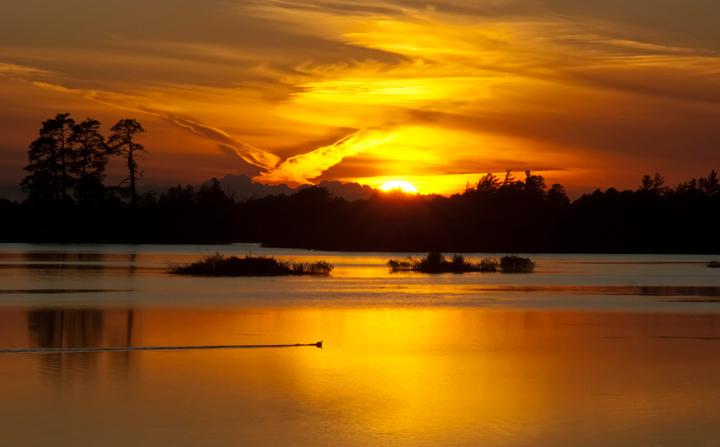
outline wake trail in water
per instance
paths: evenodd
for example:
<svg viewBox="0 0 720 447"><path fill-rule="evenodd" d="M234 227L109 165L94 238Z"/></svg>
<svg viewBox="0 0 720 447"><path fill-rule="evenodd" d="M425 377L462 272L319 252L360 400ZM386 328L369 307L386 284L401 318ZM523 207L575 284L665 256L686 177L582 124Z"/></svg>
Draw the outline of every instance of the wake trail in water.
<svg viewBox="0 0 720 447"><path fill-rule="evenodd" d="M43 354L66 353L90 353L113 352L155 351L176 351L238 349L284 348L301 347L313 347L322 348L324 342L320 341L315 343L301 344L234 345L210 345L188 346L149 346L127 347L91 347L57 348L24 348L0 349L0 354Z"/></svg>

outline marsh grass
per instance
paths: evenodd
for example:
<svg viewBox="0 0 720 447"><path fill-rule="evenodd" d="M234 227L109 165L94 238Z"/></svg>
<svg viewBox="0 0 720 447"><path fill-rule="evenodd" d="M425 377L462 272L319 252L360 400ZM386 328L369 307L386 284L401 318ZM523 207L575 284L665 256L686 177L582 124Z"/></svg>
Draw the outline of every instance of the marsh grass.
<svg viewBox="0 0 720 447"><path fill-rule="evenodd" d="M448 273L495 272L500 271L504 273L529 273L535 270L535 262L528 258L524 258L516 256L508 256L502 257L499 261L492 258L487 258L478 263L471 263L466 261L464 257L459 254L448 260L441 253L433 252L421 259L408 258L405 260L388 260L387 265L392 272L402 272L404 271L426 273Z"/></svg>
<svg viewBox="0 0 720 447"><path fill-rule="evenodd" d="M326 276L330 274L334 267L330 264L324 261L312 263L304 263L282 262L274 258L248 255L244 257L226 256L216 253L193 263L181 265L170 265L170 273L181 275L225 277L246 276L300 276L307 275Z"/></svg>

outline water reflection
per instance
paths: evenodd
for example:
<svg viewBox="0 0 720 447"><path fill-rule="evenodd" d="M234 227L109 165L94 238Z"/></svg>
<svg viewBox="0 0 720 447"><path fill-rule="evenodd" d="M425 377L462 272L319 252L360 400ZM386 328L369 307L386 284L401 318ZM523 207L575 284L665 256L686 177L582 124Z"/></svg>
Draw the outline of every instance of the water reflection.
<svg viewBox="0 0 720 447"><path fill-rule="evenodd" d="M35 346L45 348L83 347L94 346L99 346L102 340L103 322L103 312L98 310L38 310L27 312L28 329Z"/></svg>
<svg viewBox="0 0 720 447"><path fill-rule="evenodd" d="M0 354L0 445L209 446L246 445L340 446L535 445L561 446L712 445L720 438L720 315L717 303L720 275L685 257L655 257L675 264L643 263L648 257L544 256L536 275L390 276L385 268L386 254L316 253L253 248L256 253L298 260L326 259L339 266L331 278L176 278L165 274L168 263L184 263L216 250L242 255L248 247L98 247L96 254L78 254L87 247L32 247L0 251L0 348L260 344L285 344L325 340L325 349L253 349L218 351Z"/></svg>
<svg viewBox="0 0 720 447"><path fill-rule="evenodd" d="M35 444L88 445L114 432L112 445L348 445L396 445L400 446L467 445L703 445L702 441L720 436L715 416L720 410L719 316L695 315L512 311L480 309L285 309L264 307L217 310L140 309L136 310L88 309L0 310L0 321L16 321L20 315L25 324L0 326L0 340L17 339L17 331L26 335L29 344L43 347L255 343L281 343L324 337L328 345L322 350L316 349L17 355L0 357L0 390L5 396L22 395L9 412L0 405L0 428L9 445L20 445L30 437ZM46 420L43 431L28 433L9 422L20 417Z"/></svg>
<svg viewBox="0 0 720 447"><path fill-rule="evenodd" d="M133 341L133 332L134 310L65 309L28 310L26 317L29 348L69 348L131 346ZM43 374L61 383L67 383L79 380L88 380L101 374L101 366L107 365L113 374L129 372L132 356L128 353L121 353L108 357L100 355L61 353L50 353L35 356ZM104 364L107 360L109 365Z"/></svg>
<svg viewBox="0 0 720 447"><path fill-rule="evenodd" d="M96 251L59 251L0 252L0 269L24 269L29 271L46 270L53 270L60 271L64 270L93 271L116 270L133 273L137 270L138 253L134 252L127 252L119 253Z"/></svg>
<svg viewBox="0 0 720 447"><path fill-rule="evenodd" d="M594 285L540 285L524 286L502 285L500 286L494 285L482 287L473 287L469 290L480 292L515 292L534 293L553 292L571 294L606 295L643 296L670 297L720 297L720 287L712 286L624 286Z"/></svg>

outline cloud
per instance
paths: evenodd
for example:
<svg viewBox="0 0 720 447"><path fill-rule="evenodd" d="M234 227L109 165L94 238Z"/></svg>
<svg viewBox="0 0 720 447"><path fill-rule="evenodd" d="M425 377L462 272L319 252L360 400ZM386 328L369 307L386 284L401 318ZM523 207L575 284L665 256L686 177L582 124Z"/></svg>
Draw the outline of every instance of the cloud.
<svg viewBox="0 0 720 447"><path fill-rule="evenodd" d="M149 103L138 97L110 92L76 89L44 82L32 82L37 87L61 93L80 95L84 98L123 109L151 115L162 118L179 127L217 143L220 147L230 150L243 160L264 170L255 180L265 183L311 184L310 179L318 177L326 170L340 162L346 157L358 154L391 140L392 135L383 130L378 129L357 131L331 144L297 156L291 157L280 164L281 159L276 155L237 140L221 129L203 123L168 111L163 107Z"/></svg>
<svg viewBox="0 0 720 447"><path fill-rule="evenodd" d="M360 130L332 144L301 155L290 157L275 169L262 173L254 179L260 182L272 184L286 183L291 184L312 184L311 179L317 178L326 170L339 163L345 158L359 154L370 149L387 143L392 140L392 134L384 130L373 129L375 130Z"/></svg>
<svg viewBox="0 0 720 447"><path fill-rule="evenodd" d="M392 16L405 16L412 17L425 12L436 12L474 16L500 17L521 15L540 10L541 1L533 0L487 0L479 1L457 0L444 0L432 2L425 0L246 0L254 9L273 11L287 11L306 12L351 16L385 17Z"/></svg>
<svg viewBox="0 0 720 447"><path fill-rule="evenodd" d="M51 72L34 67L28 66L9 63L0 63L0 76L16 77L33 76L43 76L51 74Z"/></svg>
<svg viewBox="0 0 720 447"><path fill-rule="evenodd" d="M86 99L99 102L110 106L158 117L166 120L174 125L187 130L197 135L201 136L218 144L224 149L230 149L239 157L248 163L267 170L273 169L281 160L278 156L237 140L222 130L190 118L184 117L172 112L166 107L149 103L136 96L120 94L112 92L68 88L60 85L42 82L32 82L37 87L56 92L79 95Z"/></svg>
<svg viewBox="0 0 720 447"><path fill-rule="evenodd" d="M325 178L411 173L448 176L513 166L556 167L567 174L596 168L608 171L675 169L718 163L716 123L720 114L720 28L715 26L720 10L715 0L479 0L287 0L127 1L128 8L114 11L110 20L87 20L108 15L110 5L86 0L72 0L83 13L68 13L66 6L47 0L13 3L0 18L0 88L13 93L2 98L11 108L34 101L23 114L30 119L58 104L35 93L14 93L16 79L25 78L46 90L78 96L112 108L152 115L170 124L157 126L158 143L174 148L178 128L194 134L264 171L257 179L264 182L306 184ZM209 147L193 138L196 153Z"/></svg>
<svg viewBox="0 0 720 447"><path fill-rule="evenodd" d="M165 114L165 118L180 127L187 129L196 134L216 142L223 147L231 149L236 154L246 162L267 170L272 170L281 161L278 156L232 138L232 137L222 130L199 122L188 118L184 118L169 114Z"/></svg>

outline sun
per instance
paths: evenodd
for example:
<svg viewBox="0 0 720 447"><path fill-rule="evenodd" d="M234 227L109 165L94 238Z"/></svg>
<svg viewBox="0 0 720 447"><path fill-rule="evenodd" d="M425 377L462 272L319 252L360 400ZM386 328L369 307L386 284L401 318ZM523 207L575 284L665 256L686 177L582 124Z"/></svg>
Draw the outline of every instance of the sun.
<svg viewBox="0 0 720 447"><path fill-rule="evenodd" d="M408 194L416 194L419 192L415 186L408 182L400 180L393 180L385 183L380 187L381 190L387 192L395 191L399 191Z"/></svg>

